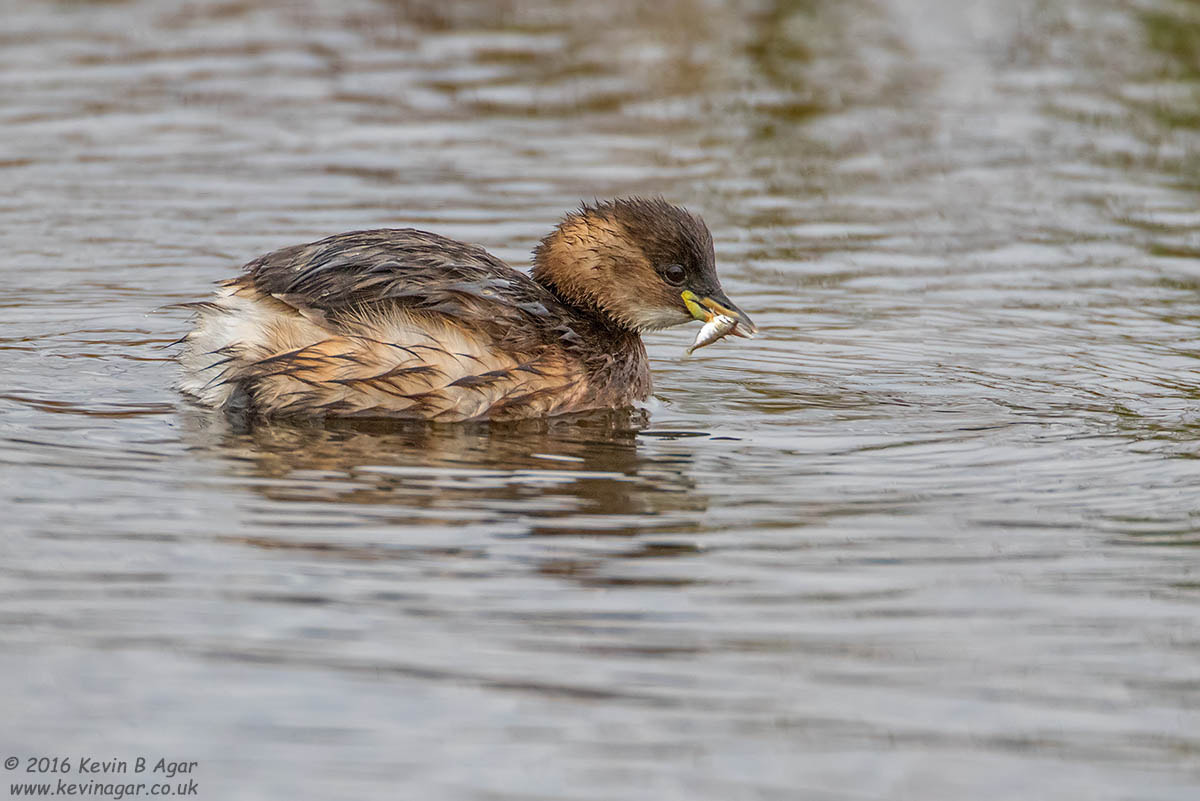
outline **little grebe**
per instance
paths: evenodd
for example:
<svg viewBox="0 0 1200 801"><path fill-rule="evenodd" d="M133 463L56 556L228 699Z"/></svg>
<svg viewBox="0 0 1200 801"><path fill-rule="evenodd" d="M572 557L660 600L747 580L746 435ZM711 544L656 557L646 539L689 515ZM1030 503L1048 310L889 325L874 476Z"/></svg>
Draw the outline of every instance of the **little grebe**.
<svg viewBox="0 0 1200 801"><path fill-rule="evenodd" d="M274 251L248 263L242 276L223 282L215 299L191 305L196 313L195 329L184 338L182 389L207 405L264 414L389 416L443 421L517 419L602 408L623 407L650 396L651 380L640 332L726 314L744 334L756 331L752 321L726 297L717 278L711 233L700 218L661 199L630 198L595 204L571 213L534 250L532 276L517 272L479 247L414 229L357 231Z"/></svg>

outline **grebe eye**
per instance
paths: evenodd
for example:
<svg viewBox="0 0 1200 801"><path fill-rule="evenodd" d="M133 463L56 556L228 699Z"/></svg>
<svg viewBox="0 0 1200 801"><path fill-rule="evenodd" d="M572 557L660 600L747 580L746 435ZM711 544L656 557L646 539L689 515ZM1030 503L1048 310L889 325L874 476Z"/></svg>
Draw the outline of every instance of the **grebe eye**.
<svg viewBox="0 0 1200 801"><path fill-rule="evenodd" d="M682 284L686 276L685 271L681 265L675 264L669 264L663 268L662 273L665 280L672 284L677 286Z"/></svg>

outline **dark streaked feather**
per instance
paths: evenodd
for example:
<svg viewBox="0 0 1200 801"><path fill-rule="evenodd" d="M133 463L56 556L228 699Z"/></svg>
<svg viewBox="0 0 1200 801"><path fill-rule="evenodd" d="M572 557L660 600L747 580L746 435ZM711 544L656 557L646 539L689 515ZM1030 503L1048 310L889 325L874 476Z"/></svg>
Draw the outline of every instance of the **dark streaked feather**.
<svg viewBox="0 0 1200 801"><path fill-rule="evenodd" d="M561 323L572 315L549 290L477 247L416 229L382 229L343 233L310 244L279 249L247 264L246 271L256 289L272 296L318 322L344 322L346 318L382 304L454 319L502 332L506 339L521 339L521 331L532 331L551 320Z"/></svg>

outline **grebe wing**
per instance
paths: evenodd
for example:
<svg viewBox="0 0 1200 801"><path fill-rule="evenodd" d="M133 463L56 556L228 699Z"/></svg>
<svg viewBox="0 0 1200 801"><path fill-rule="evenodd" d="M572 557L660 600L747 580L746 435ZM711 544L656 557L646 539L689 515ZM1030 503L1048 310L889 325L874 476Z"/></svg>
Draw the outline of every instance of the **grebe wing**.
<svg viewBox="0 0 1200 801"><path fill-rule="evenodd" d="M245 265L247 274L255 288L318 320L338 321L382 305L455 318L474 326L503 327L530 323L529 318L545 318L557 299L528 276L516 271L482 248L428 232L411 229L384 229L343 233L309 244L285 248L265 255Z"/></svg>

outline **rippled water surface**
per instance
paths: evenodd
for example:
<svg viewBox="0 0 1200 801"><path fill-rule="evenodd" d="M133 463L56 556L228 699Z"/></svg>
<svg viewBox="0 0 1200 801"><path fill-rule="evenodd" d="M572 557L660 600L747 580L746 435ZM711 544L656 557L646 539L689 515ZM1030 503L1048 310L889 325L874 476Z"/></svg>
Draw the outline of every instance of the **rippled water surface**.
<svg viewBox="0 0 1200 801"><path fill-rule="evenodd" d="M532 0L468 3L4 2L0 35L0 748L7 754L197 759L201 799L1194 799L1200 796L1200 481L1200 3L1165 0L890 0L569 4ZM658 192L703 214L713 229L726 290L764 329L756 341L726 341L684 358L693 329L650 335L657 399L644 411L506 428L237 424L192 406L176 393L169 344L186 330L186 314L163 306L199 298L258 253L353 228L414 225L482 244L514 264L580 198Z"/></svg>

